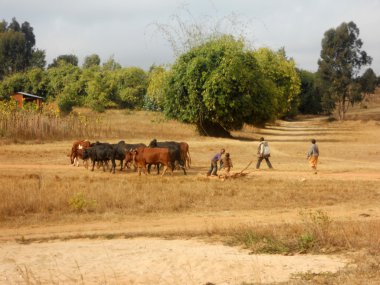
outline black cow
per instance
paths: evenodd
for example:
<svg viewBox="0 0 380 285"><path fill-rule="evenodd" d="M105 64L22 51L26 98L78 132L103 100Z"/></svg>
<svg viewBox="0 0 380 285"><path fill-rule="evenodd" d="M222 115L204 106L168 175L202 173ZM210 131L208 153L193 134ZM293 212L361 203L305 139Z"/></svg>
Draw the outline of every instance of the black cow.
<svg viewBox="0 0 380 285"><path fill-rule="evenodd" d="M164 148L168 148L169 150L171 162L172 169L174 170L175 165L175 161L179 163L180 168L182 168L185 175L186 175L185 164L181 155L181 151L180 144L176 142L172 141L159 142L158 143L156 139L154 139L150 142L149 147L153 148L155 147Z"/></svg>
<svg viewBox="0 0 380 285"><path fill-rule="evenodd" d="M111 161L114 154L114 150L113 146L107 143L95 143L92 147L85 149L83 153L83 158L84 160L90 158L92 162L92 167L91 171L93 171L96 162L102 163L103 167L103 171L105 171L105 165L110 159Z"/></svg>

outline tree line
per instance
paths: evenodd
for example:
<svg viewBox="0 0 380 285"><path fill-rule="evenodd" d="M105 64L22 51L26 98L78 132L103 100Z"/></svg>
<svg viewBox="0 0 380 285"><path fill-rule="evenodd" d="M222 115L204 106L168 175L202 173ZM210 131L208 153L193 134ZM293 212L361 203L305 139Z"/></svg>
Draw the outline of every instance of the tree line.
<svg viewBox="0 0 380 285"><path fill-rule="evenodd" d="M163 111L167 117L196 125L199 132L205 135L228 135L231 130L241 129L243 124L262 125L273 120L298 114L331 114L336 110L342 120L348 107L362 101L379 85L379 79L370 67L362 74L361 67L371 64L372 58L361 49L363 44L359 37L359 30L353 22L344 23L325 32L323 39L318 71L314 73L297 69L294 60L286 56L285 48L275 51L268 48L250 49L246 44L244 39L222 34L215 35L182 53L171 66L152 66L147 72L138 67L123 67L111 57L102 64L99 56L95 54L85 57L82 67L78 66L78 58L71 54L57 56L46 68L45 51L35 48L35 38L32 27L26 21L20 25L14 17L10 24L4 21L0 22L0 98L7 99L13 92L22 91L43 96L48 101L55 101L63 113L69 113L74 106L85 106L100 112L108 108L133 108Z"/></svg>

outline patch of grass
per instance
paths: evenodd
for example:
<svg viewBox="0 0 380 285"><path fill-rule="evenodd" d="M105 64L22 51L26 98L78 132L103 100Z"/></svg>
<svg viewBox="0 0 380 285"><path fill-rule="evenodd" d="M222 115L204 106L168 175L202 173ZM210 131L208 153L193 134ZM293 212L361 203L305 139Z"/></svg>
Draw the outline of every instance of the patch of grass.
<svg viewBox="0 0 380 285"><path fill-rule="evenodd" d="M86 212L92 212L96 209L97 204L96 200L92 199L88 199L83 192L77 192L79 193L75 193L72 197L71 196L68 202L72 210L79 213Z"/></svg>

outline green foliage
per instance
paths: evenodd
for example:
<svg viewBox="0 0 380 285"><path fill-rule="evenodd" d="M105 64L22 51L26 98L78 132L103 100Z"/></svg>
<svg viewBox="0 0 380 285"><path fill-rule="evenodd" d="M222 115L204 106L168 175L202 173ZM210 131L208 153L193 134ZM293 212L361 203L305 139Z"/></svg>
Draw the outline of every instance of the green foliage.
<svg viewBox="0 0 380 285"><path fill-rule="evenodd" d="M85 92L85 84L82 80L82 71L79 67L60 61L56 67L49 68L46 72L47 83L46 86L46 94L48 98L52 98L56 99L59 107L62 112L66 113L70 112L73 106L83 104Z"/></svg>
<svg viewBox="0 0 380 285"><path fill-rule="evenodd" d="M93 55L87 56L85 57L83 65L83 68L89 68L95 66L99 66L100 64L100 59L99 55L95 54L91 54Z"/></svg>
<svg viewBox="0 0 380 285"><path fill-rule="evenodd" d="M23 88L28 85L27 78L25 78L24 74L20 73L15 73L4 78L0 83L0 98L5 99L9 99L10 97L9 96L16 92L22 91L26 89Z"/></svg>
<svg viewBox="0 0 380 285"><path fill-rule="evenodd" d="M28 22L25 22L20 25L14 17L9 25L3 20L0 26L0 80L5 76L18 72L26 70L30 67L39 66L44 62L44 54L42 51L34 49L35 41L35 37L33 31L33 29Z"/></svg>
<svg viewBox="0 0 380 285"><path fill-rule="evenodd" d="M305 233L301 235L299 241L299 245L303 251L310 250L330 243L329 242L330 235L329 234L332 220L324 211L320 210L313 211L309 210L310 211L301 211L300 215L302 219L305 230Z"/></svg>
<svg viewBox="0 0 380 285"><path fill-rule="evenodd" d="M357 87L353 85L362 66L370 64L372 60L365 51L361 50L363 43L359 36L359 30L355 23L351 22L347 23L343 23L335 29L331 29L325 32L322 42L321 58L318 62L319 67L318 72L321 78L320 87L323 92L322 104L324 111L330 113L336 108L340 119L344 119L345 114L350 104L353 104L357 98Z"/></svg>
<svg viewBox="0 0 380 285"><path fill-rule="evenodd" d="M115 61L113 57L111 57L103 64L103 68L106 70L112 71L117 70L122 68L120 64Z"/></svg>
<svg viewBox="0 0 380 285"><path fill-rule="evenodd" d="M315 73L309 72L305 70L300 70L298 71L301 83L301 92L299 96L300 98L300 104L298 108L302 114L320 114L322 111L321 99L321 95L317 86L317 74Z"/></svg>
<svg viewBox="0 0 380 285"><path fill-rule="evenodd" d="M80 192L78 193L77 193L72 197L70 198L68 202L72 210L79 213L82 212L91 212L95 210L97 204L96 200L91 200L86 197L84 193Z"/></svg>
<svg viewBox="0 0 380 285"><path fill-rule="evenodd" d="M85 105L89 107L93 110L100 112L104 112L106 107L115 106L112 104L111 97L114 92L114 85L112 81L113 78L111 73L107 71L100 70L98 71L93 71L88 73L85 81L86 83L85 91L86 95L85 100Z"/></svg>
<svg viewBox="0 0 380 285"><path fill-rule="evenodd" d="M270 87L274 89L271 93L275 94L274 104L276 115L280 117L289 116L296 115L299 102L300 84L301 84L299 76L296 70L294 61L291 59L287 59L284 49L280 49L279 51L275 52L267 48L261 48L254 52L257 61L266 78L270 79L274 84Z"/></svg>
<svg viewBox="0 0 380 285"><path fill-rule="evenodd" d="M221 36L192 49L178 58L172 68L166 88L165 107L165 112L168 117L177 119L187 123L196 124L198 131L205 135L223 136L228 135L230 130L236 130L241 129L244 123L255 125L262 125L278 116L281 110L281 116L290 111L290 106L299 91L299 81L298 76L294 69L294 63L285 59L283 55L277 55L272 65L268 67L264 67L267 61L266 55L276 55L268 50L263 50L257 53L247 50L242 40L236 40L231 36ZM275 74L277 68L281 69Z"/></svg>
<svg viewBox="0 0 380 285"><path fill-rule="evenodd" d="M59 65L64 63L73 65L74 66L78 66L78 58L76 55L70 54L66 54L68 55L61 55L54 59L53 58L53 62L47 67L49 68L58 67Z"/></svg>
<svg viewBox="0 0 380 285"><path fill-rule="evenodd" d="M315 238L312 233L306 233L302 235L301 235L299 239L299 247L302 252L305 252L313 248L314 247L315 239Z"/></svg>
<svg viewBox="0 0 380 285"><path fill-rule="evenodd" d="M293 245L283 242L272 234L268 233L265 234L256 232L249 229L234 237L233 244L236 242L239 244L243 244L246 248L248 248L252 250L256 253L279 254L288 253L293 249Z"/></svg>
<svg viewBox="0 0 380 285"><path fill-rule="evenodd" d="M364 94L373 94L378 84L376 75L374 71L370 68L368 68L358 80L359 84L360 84L361 90Z"/></svg>
<svg viewBox="0 0 380 285"><path fill-rule="evenodd" d="M160 66L155 66L150 69L148 80L148 86L146 94L148 99L147 103L151 104L149 109L156 110L164 110L165 93L165 89L168 83L170 75L170 71L167 71L164 67Z"/></svg>
<svg viewBox="0 0 380 285"><path fill-rule="evenodd" d="M116 80L117 84L117 97L116 99L119 107L123 108L127 107L132 108L142 108L144 104L144 97L146 93L148 78L146 72L140 68L136 67L129 67L127 68L123 68L115 71Z"/></svg>

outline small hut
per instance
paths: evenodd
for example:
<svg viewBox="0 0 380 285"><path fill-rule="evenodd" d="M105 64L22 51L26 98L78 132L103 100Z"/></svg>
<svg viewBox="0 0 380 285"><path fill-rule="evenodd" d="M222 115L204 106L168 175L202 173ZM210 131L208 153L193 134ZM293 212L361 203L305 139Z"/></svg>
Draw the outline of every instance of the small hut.
<svg viewBox="0 0 380 285"><path fill-rule="evenodd" d="M10 96L12 98L17 101L18 107L22 108L24 103L31 102L35 103L38 107L39 108L41 108L42 104L42 101L43 97L23 92L17 92Z"/></svg>

